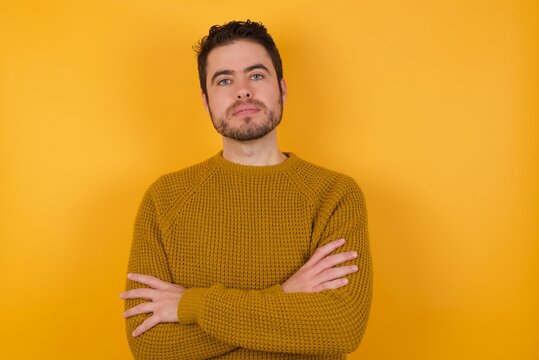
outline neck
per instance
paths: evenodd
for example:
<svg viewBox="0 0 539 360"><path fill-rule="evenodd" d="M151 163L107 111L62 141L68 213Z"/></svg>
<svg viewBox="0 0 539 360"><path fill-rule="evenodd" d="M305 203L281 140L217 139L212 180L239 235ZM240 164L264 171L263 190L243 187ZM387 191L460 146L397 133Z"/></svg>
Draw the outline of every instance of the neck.
<svg viewBox="0 0 539 360"><path fill-rule="evenodd" d="M223 158L232 162L243 165L258 166L266 166L275 165L280 163L288 158L278 149L276 129L274 129L269 133L260 139L245 141L240 141L224 137L223 138Z"/></svg>

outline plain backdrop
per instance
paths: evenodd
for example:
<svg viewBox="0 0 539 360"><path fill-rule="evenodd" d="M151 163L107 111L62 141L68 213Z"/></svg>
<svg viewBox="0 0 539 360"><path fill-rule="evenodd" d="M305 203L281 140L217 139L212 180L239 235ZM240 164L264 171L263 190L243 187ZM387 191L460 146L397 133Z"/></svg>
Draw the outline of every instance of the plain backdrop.
<svg viewBox="0 0 539 360"><path fill-rule="evenodd" d="M337 1L193 1L169 0L23 1L7 0L0 3L0 359L130 359L119 294L123 291L134 216L145 189L160 175L200 162L220 150L221 142L202 106L193 45L214 24L249 18L266 24L281 50L289 93L279 134L281 149L355 178L366 195L374 270L374 298L369 325L361 346L349 359L510 359L531 360L539 358L539 313L538 242L539 237L538 102L538 1L465 0Z"/></svg>

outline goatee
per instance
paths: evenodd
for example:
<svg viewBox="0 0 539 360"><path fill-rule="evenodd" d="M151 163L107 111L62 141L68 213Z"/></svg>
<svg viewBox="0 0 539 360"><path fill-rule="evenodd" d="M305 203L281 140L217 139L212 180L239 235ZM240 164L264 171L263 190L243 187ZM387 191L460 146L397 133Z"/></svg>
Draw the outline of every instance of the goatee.
<svg viewBox="0 0 539 360"><path fill-rule="evenodd" d="M216 120L210 108L210 115L214 128L222 135L226 137L240 141L245 141L259 139L266 135L279 125L282 117L282 99L280 97L277 110L278 112L268 109L262 101L254 99L249 99L242 101L237 101L230 106L225 113L224 117ZM242 117L242 124L238 127L231 127L229 119L230 119L235 109L243 105L251 105L256 107L263 112L264 119L257 124L253 124L253 117L249 116Z"/></svg>

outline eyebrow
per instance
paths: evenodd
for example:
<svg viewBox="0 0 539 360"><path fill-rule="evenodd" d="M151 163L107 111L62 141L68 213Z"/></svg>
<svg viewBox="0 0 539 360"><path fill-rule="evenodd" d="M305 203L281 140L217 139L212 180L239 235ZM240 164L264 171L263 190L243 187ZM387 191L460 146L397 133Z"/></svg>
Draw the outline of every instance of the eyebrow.
<svg viewBox="0 0 539 360"><path fill-rule="evenodd" d="M245 73L249 72L255 69L262 69L266 71L267 73L271 73L270 72L267 67L262 64L256 64L249 66L242 71ZM211 79L211 83L213 83L218 76L223 75L231 75L235 72L226 68L225 70L221 70L214 73Z"/></svg>

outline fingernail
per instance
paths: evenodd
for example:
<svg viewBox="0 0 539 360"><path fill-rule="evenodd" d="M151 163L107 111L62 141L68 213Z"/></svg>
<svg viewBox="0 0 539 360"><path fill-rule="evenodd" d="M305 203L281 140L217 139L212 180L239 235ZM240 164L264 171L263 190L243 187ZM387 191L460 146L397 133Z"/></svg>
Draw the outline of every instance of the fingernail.
<svg viewBox="0 0 539 360"><path fill-rule="evenodd" d="M353 266L352 268L354 271L358 271L358 266L354 265Z"/></svg>
<svg viewBox="0 0 539 360"><path fill-rule="evenodd" d="M344 244L345 243L345 239L339 239L338 243L340 244Z"/></svg>
<svg viewBox="0 0 539 360"><path fill-rule="evenodd" d="M357 256L357 254L355 251L351 253L351 256L354 258L358 257Z"/></svg>
<svg viewBox="0 0 539 360"><path fill-rule="evenodd" d="M130 279L132 279L133 275L134 274L129 273L128 275L127 273L127 278Z"/></svg>

